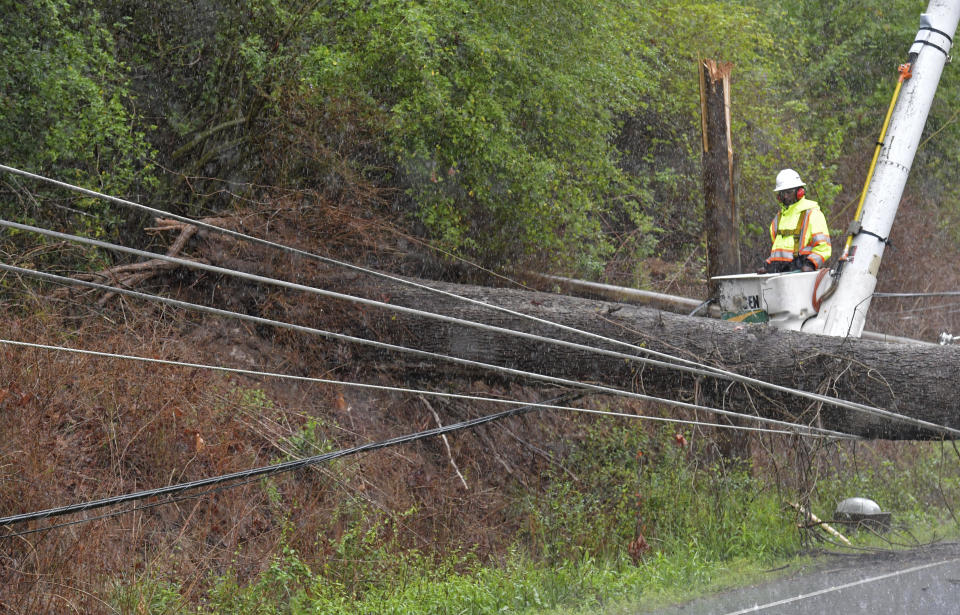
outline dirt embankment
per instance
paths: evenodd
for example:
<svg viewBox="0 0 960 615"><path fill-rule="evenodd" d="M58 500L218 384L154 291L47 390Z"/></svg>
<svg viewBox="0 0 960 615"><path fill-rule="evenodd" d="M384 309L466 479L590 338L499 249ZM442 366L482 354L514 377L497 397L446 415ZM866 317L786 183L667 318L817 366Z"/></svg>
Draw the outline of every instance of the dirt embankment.
<svg viewBox="0 0 960 615"><path fill-rule="evenodd" d="M561 435L574 436L580 428L567 418L530 414L449 436L449 449L441 439L431 439L160 506L154 499L139 503L138 511L6 540L0 567L0 602L15 612L58 611L62 595L84 611L99 611L112 583L150 576L177 578L189 594L198 595L211 575L233 570L241 582L265 570L281 538L314 564L328 559L345 530L366 518L392 520L377 530L383 539L436 554L468 546L483 557L499 555L514 540L520 522L512 507L516 487L537 492L546 467L557 464ZM404 434L500 410L502 406L341 387L336 385L232 374L11 346L0 347L0 442L0 514L11 515L213 476ZM109 297L87 290L64 292L9 278L0 323L4 337L36 343L296 375L534 400L552 394L505 382L451 381L439 367L405 377L374 364L354 362L349 345L292 331L191 312L120 296ZM466 269L442 265L408 237L370 218L331 208L283 208L233 219L236 228L304 248L408 275L449 273L460 278ZM183 269L164 269L137 280L141 290L244 313L356 335L370 334L357 307ZM245 243L196 233L179 253L223 266L320 286L331 266ZM117 510L109 509L13 527L16 532Z"/></svg>
<svg viewBox="0 0 960 615"><path fill-rule="evenodd" d="M551 467L576 481L577 469L562 466L565 442L585 435L584 421L566 416L536 413L449 436L448 443L433 439L348 458L335 463L168 504L147 500L138 511L6 540L0 564L0 603L13 612L58 612L63 596L83 611L100 611L114 584L144 578L175 578L189 599L199 596L213 575L232 571L241 583L266 569L282 540L314 565L330 560L348 528L368 523L380 540L438 555L466 546L482 557L499 557L533 520L518 515L518 493L534 497L547 488L544 477ZM404 434L504 409L500 405L424 398L415 394L347 388L331 384L222 373L4 345L0 353L0 514L15 514L198 479ZM386 355L375 361L357 361L351 345L289 330L181 310L130 298L80 291L66 293L7 277L0 315L2 337L54 345L306 376L532 400L558 394L500 378L465 380L426 362L403 373ZM439 260L414 238L378 221L373 211L283 204L224 221L238 230L382 270L417 277L498 284L469 266ZM266 318L366 337L386 320L353 305L184 269L163 269L136 280L141 290ZM190 237L179 254L222 266L322 287L340 268L202 232ZM895 334L918 335L953 321L918 324L900 319ZM913 280L930 262L918 258L915 271L893 265L897 279ZM12 528L17 531L77 520L81 515ZM167 250L177 233L165 233L155 251ZM678 272L672 268L662 283L675 285Z"/></svg>

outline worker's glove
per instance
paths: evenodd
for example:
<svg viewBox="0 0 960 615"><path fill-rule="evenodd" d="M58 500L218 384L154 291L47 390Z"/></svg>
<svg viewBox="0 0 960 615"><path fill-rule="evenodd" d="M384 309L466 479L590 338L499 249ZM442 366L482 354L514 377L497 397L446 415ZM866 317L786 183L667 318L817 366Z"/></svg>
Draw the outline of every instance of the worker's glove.
<svg viewBox="0 0 960 615"><path fill-rule="evenodd" d="M767 265L763 265L756 270L756 274L761 275L768 273L766 266Z"/></svg>
<svg viewBox="0 0 960 615"><path fill-rule="evenodd" d="M794 258L791 264L790 271L797 271L810 272L815 270L815 268L808 258L798 256Z"/></svg>

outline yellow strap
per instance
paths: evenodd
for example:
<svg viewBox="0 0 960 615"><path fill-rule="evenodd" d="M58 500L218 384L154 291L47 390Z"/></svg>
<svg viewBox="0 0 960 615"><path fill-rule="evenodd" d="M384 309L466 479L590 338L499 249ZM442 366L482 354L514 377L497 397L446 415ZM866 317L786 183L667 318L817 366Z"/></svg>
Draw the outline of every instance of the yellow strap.
<svg viewBox="0 0 960 615"><path fill-rule="evenodd" d="M863 205L874 171L882 147L892 114L904 81L912 76L910 70L912 65L908 63L899 66L899 71L900 75L892 98L883 123L880 136L876 145L868 171L863 189L860 196L855 216L855 220L860 221L862 212ZM841 260L847 259L846 258L853 239L853 235L848 235Z"/></svg>

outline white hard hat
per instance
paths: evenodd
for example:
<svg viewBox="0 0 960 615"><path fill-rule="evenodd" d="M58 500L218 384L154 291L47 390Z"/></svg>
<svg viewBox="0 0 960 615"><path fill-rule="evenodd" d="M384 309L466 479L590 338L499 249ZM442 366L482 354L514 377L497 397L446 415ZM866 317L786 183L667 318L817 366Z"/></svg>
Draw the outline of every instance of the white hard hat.
<svg viewBox="0 0 960 615"><path fill-rule="evenodd" d="M792 169L787 168L780 171L776 178L776 185L774 191L777 192L794 188L805 186L805 184L798 173Z"/></svg>

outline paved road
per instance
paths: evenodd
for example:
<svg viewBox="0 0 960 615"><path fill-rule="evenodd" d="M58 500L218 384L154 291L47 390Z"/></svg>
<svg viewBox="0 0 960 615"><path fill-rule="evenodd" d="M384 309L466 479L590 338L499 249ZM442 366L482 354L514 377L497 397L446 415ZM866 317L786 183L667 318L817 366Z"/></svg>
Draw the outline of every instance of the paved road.
<svg viewBox="0 0 960 615"><path fill-rule="evenodd" d="M745 615L749 613L760 613L768 615L820 614L923 615L960 615L960 543L943 543L907 552L886 553L852 557L832 561L821 569L770 583L716 595L652 612L660 615Z"/></svg>

